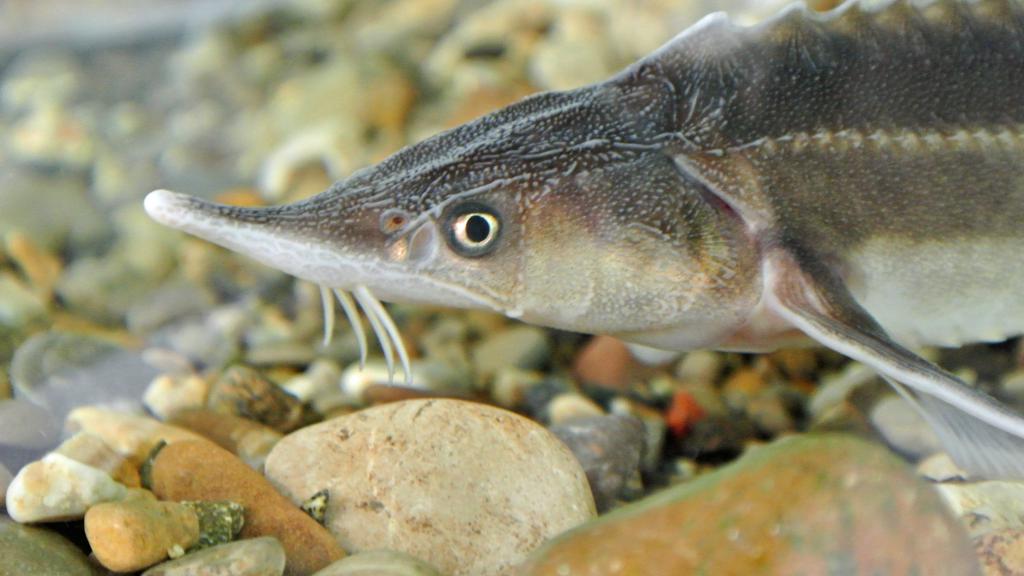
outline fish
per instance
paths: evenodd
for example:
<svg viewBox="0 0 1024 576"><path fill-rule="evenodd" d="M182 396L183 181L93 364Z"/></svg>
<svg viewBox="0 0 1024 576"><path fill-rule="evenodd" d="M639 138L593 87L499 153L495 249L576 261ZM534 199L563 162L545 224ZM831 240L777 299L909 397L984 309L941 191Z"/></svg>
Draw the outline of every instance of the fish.
<svg viewBox="0 0 1024 576"><path fill-rule="evenodd" d="M679 352L703 348L760 352L808 339L872 367L922 414L954 461L977 478L1024 478L1024 416L914 352L916 348L1002 340L1024 333L1024 328L1024 98L1024 5L1018 0L853 1L819 14L797 3L761 24L740 26L721 13L711 14L607 80L572 90L540 93L412 145L297 203L257 208L226 206L165 190L152 191L143 202L152 218L321 286L328 333L333 329L334 297L356 330L365 362L367 343L359 309L382 346L393 378L396 360L409 379L409 359L397 328L380 300L490 310L524 322L582 333L607 334L635 344Z"/></svg>

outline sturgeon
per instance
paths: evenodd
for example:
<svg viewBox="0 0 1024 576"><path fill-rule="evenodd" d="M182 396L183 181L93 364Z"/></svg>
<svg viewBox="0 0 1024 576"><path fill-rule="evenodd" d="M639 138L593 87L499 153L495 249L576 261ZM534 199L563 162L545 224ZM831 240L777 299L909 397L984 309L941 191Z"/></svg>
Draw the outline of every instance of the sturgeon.
<svg viewBox="0 0 1024 576"><path fill-rule="evenodd" d="M541 93L409 147L299 203L261 208L229 207L159 189L146 196L145 209L155 219L322 286L329 330L333 321L332 291L357 330L365 359L366 347L358 307L378 337L390 367L396 354L408 378L410 366L397 329L379 299L492 310L526 322L578 332L610 334L629 342L678 351L700 348L764 351L805 336L872 367L922 412L956 462L979 478L1024 478L1024 417L911 351L916 346L1003 340L1024 332L1024 26L1024 5L1020 0L850 2L821 15L796 4L764 24L744 28L715 13L604 82L569 91Z"/></svg>

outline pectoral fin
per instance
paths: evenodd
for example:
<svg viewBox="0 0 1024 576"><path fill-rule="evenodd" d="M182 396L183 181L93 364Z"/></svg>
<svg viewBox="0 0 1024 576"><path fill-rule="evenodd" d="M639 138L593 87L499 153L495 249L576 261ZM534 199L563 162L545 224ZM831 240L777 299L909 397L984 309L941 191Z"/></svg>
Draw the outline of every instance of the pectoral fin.
<svg viewBox="0 0 1024 576"><path fill-rule="evenodd" d="M872 367L918 408L937 434L954 461L975 476L995 479L1024 478L1024 418L990 396L971 387L959 379L893 341L880 326L853 298L839 277L822 264L799 259L795 256L780 249L769 255L766 264L766 304L776 313L820 343Z"/></svg>

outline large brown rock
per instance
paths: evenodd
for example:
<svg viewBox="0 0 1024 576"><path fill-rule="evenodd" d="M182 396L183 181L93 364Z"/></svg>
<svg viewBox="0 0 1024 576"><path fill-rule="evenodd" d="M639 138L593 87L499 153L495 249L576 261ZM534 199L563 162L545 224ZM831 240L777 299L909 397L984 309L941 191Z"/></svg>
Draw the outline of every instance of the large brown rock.
<svg viewBox="0 0 1024 576"><path fill-rule="evenodd" d="M266 460L266 475L295 503L327 488L331 497L326 513L326 526L350 552L386 547L421 558L448 574L481 576L503 574L546 540L593 517L594 503L583 471L568 449L543 427L511 412L485 405L456 400L438 399L407 401L381 405L297 431L280 441Z"/></svg>
<svg viewBox="0 0 1024 576"><path fill-rule="evenodd" d="M178 501L189 500L210 501L229 500L241 504L245 510L245 521L239 537L246 538L273 536L280 541L287 555L286 575L301 576L310 574L345 556L344 551L324 528L285 498L261 475L227 451L205 440L176 442L162 449L154 460L152 468L153 491L159 498Z"/></svg>
<svg viewBox="0 0 1024 576"><path fill-rule="evenodd" d="M844 435L797 436L754 449L734 464L611 513L560 538L534 555L519 572L528 576L743 574L863 574L961 576L979 575L978 562L963 527L953 518L934 489L917 478L905 464L882 447Z"/></svg>

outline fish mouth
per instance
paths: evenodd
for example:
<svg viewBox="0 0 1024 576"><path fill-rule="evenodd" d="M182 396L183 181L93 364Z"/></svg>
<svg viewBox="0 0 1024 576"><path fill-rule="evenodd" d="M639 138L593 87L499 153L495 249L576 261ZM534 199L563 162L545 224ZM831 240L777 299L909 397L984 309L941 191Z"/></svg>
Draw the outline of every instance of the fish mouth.
<svg viewBox="0 0 1024 576"><path fill-rule="evenodd" d="M410 360L397 326L378 296L390 301L403 301L488 309L501 313L505 307L496 298L406 270L398 270L377 259L353 257L314 239L304 239L284 229L282 221L295 220L304 214L293 205L254 208L223 205L162 189L149 193L144 199L144 209L150 217L159 223L185 232L252 258L262 263L319 286L323 303L324 345L329 344L334 331L335 301L340 305L356 336L360 350L360 365L364 365L368 354L368 343L360 312L377 338L389 370L389 378L393 383L396 370L395 359L400 363L407 385L412 383Z"/></svg>

